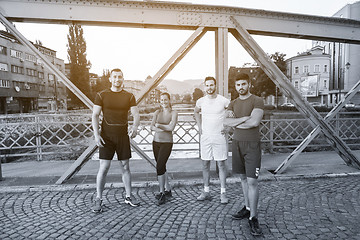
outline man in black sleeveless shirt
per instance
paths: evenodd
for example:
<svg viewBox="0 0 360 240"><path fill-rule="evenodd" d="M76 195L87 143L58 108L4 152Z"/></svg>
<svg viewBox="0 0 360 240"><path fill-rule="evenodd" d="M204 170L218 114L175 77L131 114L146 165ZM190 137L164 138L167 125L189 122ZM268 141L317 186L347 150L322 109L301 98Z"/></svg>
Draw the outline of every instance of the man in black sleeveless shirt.
<svg viewBox="0 0 360 240"><path fill-rule="evenodd" d="M120 163L121 172L126 194L124 202L134 207L139 205L131 194L131 175L129 165L129 160L131 156L130 140L129 135L132 139L136 136L140 118L134 95L128 92L123 89L123 72L119 69L112 69L110 76L111 88L97 93L94 104L92 119L92 124L96 143L99 147L99 151L100 165L96 180L97 190L97 194L92 211L95 212L102 212L102 195L104 188L108 171L115 152ZM129 109L134 118L133 126L128 134L128 113ZM100 117L101 111L103 114L103 118L101 126L101 134L99 130Z"/></svg>

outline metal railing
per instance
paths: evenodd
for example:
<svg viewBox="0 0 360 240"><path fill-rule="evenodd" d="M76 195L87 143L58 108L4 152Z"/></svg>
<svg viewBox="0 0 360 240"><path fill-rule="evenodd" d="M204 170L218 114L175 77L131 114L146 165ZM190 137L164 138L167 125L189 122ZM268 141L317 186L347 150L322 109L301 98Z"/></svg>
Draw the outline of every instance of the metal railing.
<svg viewBox="0 0 360 240"><path fill-rule="evenodd" d="M83 113L51 114L32 114L6 115L0 116L0 156L4 163L12 158L44 160L76 159L89 144L93 137L91 125L91 113L87 112ZM295 148L313 129L306 119L297 114L293 114L290 118L284 119L290 115L273 114L261 122L260 130L261 132L261 140L264 152L273 152ZM179 113L179 120L174 132L174 149L172 157L176 158L199 157L199 135L197 127L191 113ZM330 125L335 129L338 135L347 143L350 148L356 148L360 146L360 112L340 112L335 118L330 121ZM141 125L137 136L134 140L145 153L152 155L151 145L153 137L153 134L150 129L150 120L145 121L141 121ZM329 147L323 134L319 134L305 150L324 150ZM231 143L232 137L230 133L229 142Z"/></svg>

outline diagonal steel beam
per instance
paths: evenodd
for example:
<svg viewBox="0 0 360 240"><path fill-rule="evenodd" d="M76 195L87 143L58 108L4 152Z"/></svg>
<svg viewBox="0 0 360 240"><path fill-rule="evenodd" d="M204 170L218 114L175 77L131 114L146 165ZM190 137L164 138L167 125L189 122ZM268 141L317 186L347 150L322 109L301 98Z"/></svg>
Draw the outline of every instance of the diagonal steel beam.
<svg viewBox="0 0 360 240"><path fill-rule="evenodd" d="M57 68L31 43L17 30L11 22L7 20L1 12L0 13L0 20L7 29L25 46L29 48L35 55L43 61L45 66L61 81L63 82L65 86L75 94L88 108L92 109L93 105L93 102L74 85L61 71Z"/></svg>
<svg viewBox="0 0 360 240"><path fill-rule="evenodd" d="M314 127L320 126L330 144L334 149L346 163L360 169L360 163L349 147L347 146L331 128L321 116L308 102L303 99L301 95L294 87L287 78L261 48L251 36L234 17L230 17L235 29L232 32L235 38L242 44L245 49L262 68L269 77L286 95L294 100L295 105L299 111L303 113Z"/></svg>
<svg viewBox="0 0 360 240"><path fill-rule="evenodd" d="M139 94L137 99L137 103L140 103L146 96L146 95L159 85L161 82L170 72L180 61L195 45L202 37L206 32L207 30L203 27L199 27L175 53L154 76L151 82L150 80L149 82Z"/></svg>
<svg viewBox="0 0 360 240"><path fill-rule="evenodd" d="M12 23L7 20L0 11L0 20L3 24L23 45L27 47L39 58L43 61L45 66L60 80L64 83L64 85L74 93L89 109L93 109L93 102L84 94L58 69L31 43L14 27ZM97 147L95 144L91 144L83 153L69 168L59 179L55 184L61 184L70 178L78 172L81 168L89 159L97 149ZM131 140L131 145L136 152L146 160L153 166L155 165L147 158L144 158L145 153L141 149L137 147L135 142Z"/></svg>
<svg viewBox="0 0 360 240"><path fill-rule="evenodd" d="M281 173L293 162L306 147L321 131L320 127L316 125L316 127L294 150L276 169L273 174ZM324 120L326 121L330 121L345 105L360 89L360 79L353 87L336 106L325 116Z"/></svg>

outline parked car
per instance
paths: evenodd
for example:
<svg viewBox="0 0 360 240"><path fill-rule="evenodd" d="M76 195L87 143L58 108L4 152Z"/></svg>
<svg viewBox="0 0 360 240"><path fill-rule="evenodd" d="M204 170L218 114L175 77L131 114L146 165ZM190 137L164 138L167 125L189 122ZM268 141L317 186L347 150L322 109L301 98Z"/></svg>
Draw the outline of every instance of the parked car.
<svg viewBox="0 0 360 240"><path fill-rule="evenodd" d="M311 102L310 105L312 105L314 107L321 107L325 106L325 105L319 102Z"/></svg>
<svg viewBox="0 0 360 240"><path fill-rule="evenodd" d="M283 107L294 107L294 104L290 103L284 103L280 106Z"/></svg>
<svg viewBox="0 0 360 240"><path fill-rule="evenodd" d="M349 109L347 108L351 109L355 108L356 105L354 103L350 102L349 101L346 105L345 103L345 108L346 108Z"/></svg>

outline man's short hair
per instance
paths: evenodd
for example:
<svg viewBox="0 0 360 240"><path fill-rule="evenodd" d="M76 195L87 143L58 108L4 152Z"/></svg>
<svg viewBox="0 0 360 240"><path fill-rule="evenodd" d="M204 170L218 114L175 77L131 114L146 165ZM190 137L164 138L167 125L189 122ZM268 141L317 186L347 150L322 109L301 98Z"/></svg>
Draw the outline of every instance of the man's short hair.
<svg viewBox="0 0 360 240"><path fill-rule="evenodd" d="M113 69L112 69L110 73L110 75L114 72L119 72L123 73L121 69L117 68Z"/></svg>
<svg viewBox="0 0 360 240"><path fill-rule="evenodd" d="M211 80L215 81L214 82L216 86L216 79L214 77L210 76L209 76L205 78L204 83L207 81Z"/></svg>
<svg viewBox="0 0 360 240"><path fill-rule="evenodd" d="M236 80L234 81L242 80L246 80L250 85L250 79L248 74L244 73L241 73L236 76Z"/></svg>

